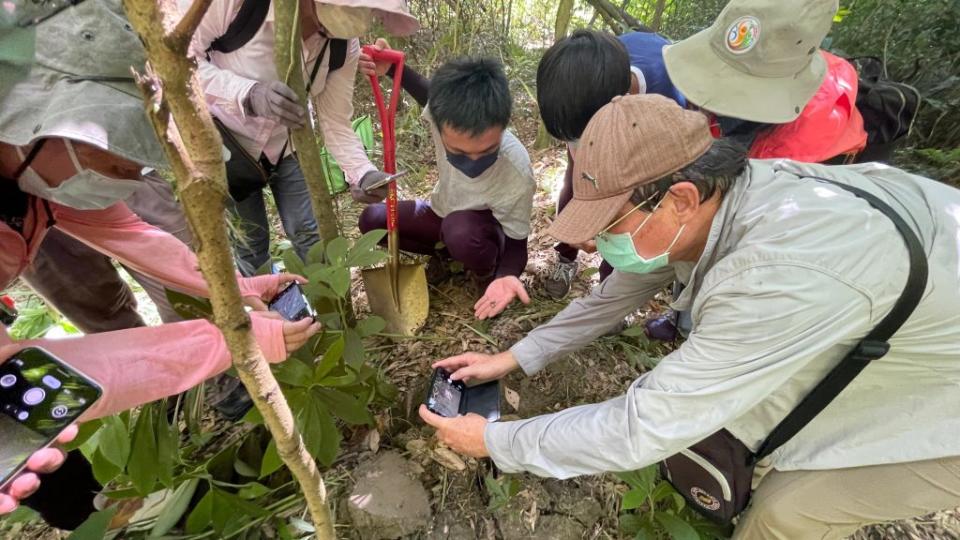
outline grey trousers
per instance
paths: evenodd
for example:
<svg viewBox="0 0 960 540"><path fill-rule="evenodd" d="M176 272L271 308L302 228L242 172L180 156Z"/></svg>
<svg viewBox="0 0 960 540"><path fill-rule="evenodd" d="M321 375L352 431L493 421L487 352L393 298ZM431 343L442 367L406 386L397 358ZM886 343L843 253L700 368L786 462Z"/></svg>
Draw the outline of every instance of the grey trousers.
<svg viewBox="0 0 960 540"><path fill-rule="evenodd" d="M136 310L137 303L133 293L116 270L111 259L55 228L48 232L32 264L20 277L42 297L84 333L95 333L122 329L146 325ZM168 232L189 244L192 238L182 211L168 182L158 176L152 174L144 177L144 185L126 202L130 209L148 223ZM163 285L152 278L127 269L156 305L162 322L175 322L181 320L167 300Z"/></svg>

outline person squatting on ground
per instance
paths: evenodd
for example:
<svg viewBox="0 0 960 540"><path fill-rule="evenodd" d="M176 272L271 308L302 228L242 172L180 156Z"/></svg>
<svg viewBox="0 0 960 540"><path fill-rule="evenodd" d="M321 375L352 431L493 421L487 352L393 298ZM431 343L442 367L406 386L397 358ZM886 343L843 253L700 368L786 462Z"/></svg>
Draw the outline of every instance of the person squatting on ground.
<svg viewBox="0 0 960 540"><path fill-rule="evenodd" d="M445 419L421 407L420 415L438 430L438 438L456 451L476 457L490 456L501 470L562 478L611 471L635 470L669 458L724 429L751 452L838 362L898 304L913 264L903 237L887 215L832 181L864 190L892 208L920 241L919 256L926 258L929 274L917 308L893 336L888 354L871 362L810 424L757 465L752 503L736 527L735 538L841 539L866 524L915 516L960 505L960 359L960 214L960 189L881 164L827 166L783 160L748 160L742 146L730 140L712 140L705 115L684 109L662 96L616 97L592 118L581 138L574 175L574 198L547 232L574 245L594 238L599 252L616 268L607 280L501 354L468 353L435 363L463 381L499 379L519 366L528 376L593 341L676 278L687 286L675 303L693 314L691 336L617 398L524 420L490 423L477 414Z"/></svg>
<svg viewBox="0 0 960 540"><path fill-rule="evenodd" d="M648 32L633 32L618 36L603 31L579 30L548 48L539 62L537 72L537 98L539 111L545 127L552 136L567 143L567 165L557 205L558 214L572 198L572 174L578 141L583 130L594 113L616 96L630 94L659 94L674 100L683 107L686 103L684 97L672 84L664 65L662 49L671 42L659 34ZM567 295L578 269L577 258L580 248L560 242L555 245L557 259L553 270L544 283L547 294L554 299L561 299ZM613 269L609 264L602 260L599 275L600 281L604 280Z"/></svg>
<svg viewBox="0 0 960 540"><path fill-rule="evenodd" d="M436 156L438 179L429 200L407 200L398 202L398 217L400 250L432 256L427 278L436 281L449 258L462 263L475 279L480 297L474 307L476 317L483 319L498 315L516 298L527 304L530 298L519 278L527 263L527 238L531 231L530 220L536 186L527 150L507 127L511 118L512 102L507 79L499 62L489 59L457 59L441 65L429 81L408 66L404 66L401 85L424 109L422 117L430 129ZM360 232L386 228L386 205L372 203L359 216ZM368 55L361 55L361 70L364 74L393 75L387 62L374 62ZM390 46L381 38L375 46L386 50Z"/></svg>

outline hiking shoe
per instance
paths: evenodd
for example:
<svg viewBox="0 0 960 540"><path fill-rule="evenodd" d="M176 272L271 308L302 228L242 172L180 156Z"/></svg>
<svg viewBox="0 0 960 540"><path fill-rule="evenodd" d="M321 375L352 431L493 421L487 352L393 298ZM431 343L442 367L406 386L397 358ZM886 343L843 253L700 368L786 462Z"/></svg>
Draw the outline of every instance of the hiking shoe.
<svg viewBox="0 0 960 540"><path fill-rule="evenodd" d="M645 333L649 339L667 342L672 342L677 340L678 336L678 332L675 320L675 312L671 311L670 313L660 316L645 323Z"/></svg>
<svg viewBox="0 0 960 540"><path fill-rule="evenodd" d="M425 270L426 280L429 285L437 286L449 279L451 275L450 265L448 261L439 255L432 255L428 261Z"/></svg>
<svg viewBox="0 0 960 540"><path fill-rule="evenodd" d="M212 406L223 418L231 422L236 422L242 419L253 406L253 402L246 389L238 378L224 374L216 378L213 382L213 389L211 398Z"/></svg>
<svg viewBox="0 0 960 540"><path fill-rule="evenodd" d="M545 280L544 285L545 290L548 296L556 301L564 298L569 293L573 278L577 275L578 265L576 260L571 260L558 256L557 261L550 276Z"/></svg>

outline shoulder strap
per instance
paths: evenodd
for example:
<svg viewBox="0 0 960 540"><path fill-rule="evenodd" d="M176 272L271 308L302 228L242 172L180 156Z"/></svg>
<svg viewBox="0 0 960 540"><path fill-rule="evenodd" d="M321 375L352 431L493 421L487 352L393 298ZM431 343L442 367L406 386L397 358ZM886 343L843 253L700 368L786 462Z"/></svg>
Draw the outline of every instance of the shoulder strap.
<svg viewBox="0 0 960 540"><path fill-rule="evenodd" d="M910 270L903 291L891 310L827 375L773 430L752 458L754 463L767 456L790 439L801 430L833 401L854 378L872 361L882 357L890 350L888 341L910 316L918 304L926 288L928 269L925 252L917 236L903 218L891 207L873 194L859 188L820 177L808 177L832 184L853 193L887 216L894 224L905 242L909 255Z"/></svg>
<svg viewBox="0 0 960 540"><path fill-rule="evenodd" d="M207 52L214 51L225 53L229 53L241 48L251 40L264 23L270 4L270 0L244 0L236 16L227 29L225 33L213 41L208 48Z"/></svg>
<svg viewBox="0 0 960 540"><path fill-rule="evenodd" d="M343 67L346 59L348 40L332 38L329 40L330 44L330 57L328 71L331 73Z"/></svg>

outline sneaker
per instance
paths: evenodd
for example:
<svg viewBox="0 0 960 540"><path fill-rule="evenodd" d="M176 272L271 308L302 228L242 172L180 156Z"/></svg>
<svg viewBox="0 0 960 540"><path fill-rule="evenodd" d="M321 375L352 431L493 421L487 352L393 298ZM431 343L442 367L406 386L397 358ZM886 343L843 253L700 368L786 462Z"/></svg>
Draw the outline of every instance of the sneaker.
<svg viewBox="0 0 960 540"><path fill-rule="evenodd" d="M563 299L569 292L571 287L572 281L576 274L578 269L578 265L576 260L570 260L558 256L556 264L551 275L545 280L544 285L545 290L548 296L555 300Z"/></svg>
<svg viewBox="0 0 960 540"><path fill-rule="evenodd" d="M231 422L236 422L242 419L253 406L253 402L246 389L238 378L223 374L213 381L213 389L210 401L214 409L225 419Z"/></svg>
<svg viewBox="0 0 960 540"><path fill-rule="evenodd" d="M671 312L660 316L645 323L645 333L649 339L667 342L672 342L677 340L678 336L678 332L675 320L675 312Z"/></svg>

